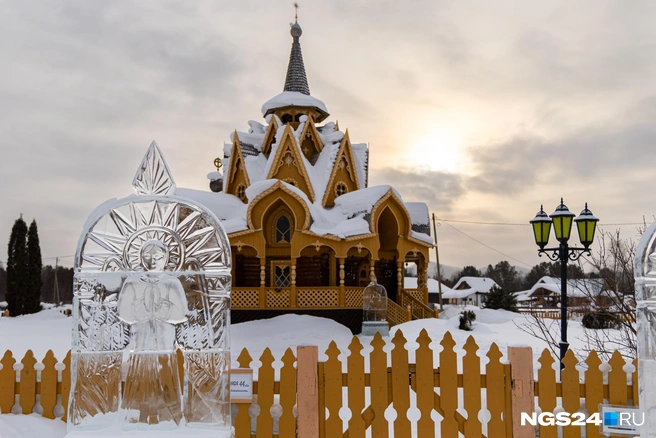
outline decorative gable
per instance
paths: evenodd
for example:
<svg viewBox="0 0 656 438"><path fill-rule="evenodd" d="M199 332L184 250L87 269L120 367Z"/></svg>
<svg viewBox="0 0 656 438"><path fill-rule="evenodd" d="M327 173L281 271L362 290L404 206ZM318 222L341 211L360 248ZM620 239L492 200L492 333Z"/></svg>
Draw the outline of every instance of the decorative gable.
<svg viewBox="0 0 656 438"><path fill-rule="evenodd" d="M326 207L330 207L334 206L335 200L338 196L360 189L357 171L348 132L347 129L341 142L325 192L322 202L322 206Z"/></svg>
<svg viewBox="0 0 656 438"><path fill-rule="evenodd" d="M246 193L246 188L250 186L250 182L246 168L243 155L241 149L237 131L235 130L228 171L224 183L224 192L238 197L241 201L245 203L247 202Z"/></svg>
<svg viewBox="0 0 656 438"><path fill-rule="evenodd" d="M278 128L278 124L276 116L271 116L270 123L265 133L261 148L263 154L268 157L270 153L272 146L276 140L276 133Z"/></svg>
<svg viewBox="0 0 656 438"><path fill-rule="evenodd" d="M313 165L315 164L320 154L323 149L323 145L318 132L312 118L308 118L305 123L304 128L299 138L301 150L308 161Z"/></svg>
<svg viewBox="0 0 656 438"><path fill-rule="evenodd" d="M270 170L267 179L277 179L288 183L295 186L306 194L311 202L314 202L315 194L303 160L303 156L299 149L293 134L291 126L286 125L279 145L276 151L276 155L271 162Z"/></svg>

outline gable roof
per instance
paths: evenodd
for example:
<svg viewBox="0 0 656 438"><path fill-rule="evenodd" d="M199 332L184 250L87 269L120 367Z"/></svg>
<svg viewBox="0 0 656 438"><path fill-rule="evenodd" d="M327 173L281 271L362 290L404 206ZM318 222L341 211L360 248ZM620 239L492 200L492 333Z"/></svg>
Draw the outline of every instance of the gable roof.
<svg viewBox="0 0 656 438"><path fill-rule="evenodd" d="M462 286L464 286L464 289L469 290L473 293L488 293L492 287L499 285L490 278L484 277L470 277L466 276L460 278L453 288L454 290L458 289Z"/></svg>

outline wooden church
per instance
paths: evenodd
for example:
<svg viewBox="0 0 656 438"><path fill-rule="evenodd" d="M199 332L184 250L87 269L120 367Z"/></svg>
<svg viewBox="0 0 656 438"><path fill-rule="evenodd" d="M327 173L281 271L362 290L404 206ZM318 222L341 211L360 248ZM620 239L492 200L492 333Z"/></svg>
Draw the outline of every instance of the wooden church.
<svg viewBox="0 0 656 438"><path fill-rule="evenodd" d="M250 120L248 132L233 132L230 144L224 145L223 173L215 172L208 175L213 193L187 191L186 196L198 198L218 215L229 235L233 260L232 321L237 322L270 317L284 313L302 313L333 318L358 333L362 316L362 290L373 278L386 287L389 299L389 320L392 325L406 320L410 311L413 318L434 317L434 312L428 307L427 272L428 251L432 246L427 205L420 203L404 203L399 193L391 186L368 187L369 147L365 144L352 143L348 131L341 132L337 123L328 121L329 113L325 104L310 93L300 45L301 27L297 22L290 27L293 40L283 92L266 102L262 108L265 123ZM419 278L417 289L403 289L404 265L415 262Z"/></svg>

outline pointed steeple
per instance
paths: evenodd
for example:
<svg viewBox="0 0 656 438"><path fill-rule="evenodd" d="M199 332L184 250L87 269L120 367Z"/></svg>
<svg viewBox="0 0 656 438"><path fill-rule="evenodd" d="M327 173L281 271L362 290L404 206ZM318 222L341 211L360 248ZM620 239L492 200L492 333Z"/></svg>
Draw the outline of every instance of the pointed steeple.
<svg viewBox="0 0 656 438"><path fill-rule="evenodd" d="M310 92L304 65L300 43L300 37L302 34L302 30L297 21L297 14L296 16L296 20L291 26L290 32L293 38L293 42L289 61L285 84L284 91L288 91L299 92L306 95L310 95Z"/></svg>

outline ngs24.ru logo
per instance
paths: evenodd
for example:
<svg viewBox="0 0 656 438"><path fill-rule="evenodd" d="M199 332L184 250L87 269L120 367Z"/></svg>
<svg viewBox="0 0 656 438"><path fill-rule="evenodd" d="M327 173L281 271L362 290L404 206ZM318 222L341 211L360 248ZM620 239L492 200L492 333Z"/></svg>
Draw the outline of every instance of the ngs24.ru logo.
<svg viewBox="0 0 656 438"><path fill-rule="evenodd" d="M599 412L594 413L586 417L586 414L578 412L571 414L568 412L561 412L555 413L546 412L538 414L522 412L520 420L521 425L544 426L583 426L587 424L593 424L600 427L604 426L617 427L632 427L641 426L645 421L644 413L636 411L630 412L611 412L605 411L602 418Z"/></svg>

